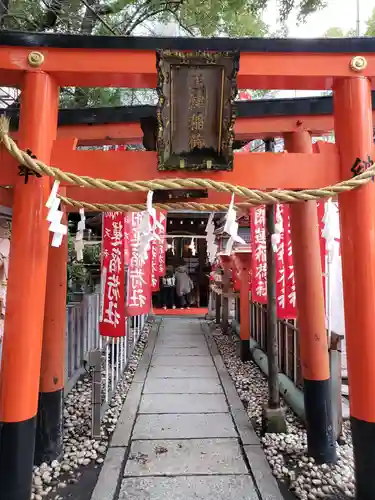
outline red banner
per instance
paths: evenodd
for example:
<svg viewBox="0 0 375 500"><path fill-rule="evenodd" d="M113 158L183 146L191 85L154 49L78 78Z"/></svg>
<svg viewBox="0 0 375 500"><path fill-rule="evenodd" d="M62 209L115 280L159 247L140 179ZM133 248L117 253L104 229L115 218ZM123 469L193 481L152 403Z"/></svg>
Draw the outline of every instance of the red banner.
<svg viewBox="0 0 375 500"><path fill-rule="evenodd" d="M251 209L250 217L251 221L251 231L252 253L251 267L252 283L252 299L254 302L267 303L267 269L266 246L265 208L264 205Z"/></svg>
<svg viewBox="0 0 375 500"><path fill-rule="evenodd" d="M277 314L278 318L283 318L286 307L287 300L286 299L286 279L285 256L285 227L287 224L286 218L288 217L287 206L280 204L275 206L275 223L280 226L281 230L280 235L280 240L277 246L276 255L276 288L277 310Z"/></svg>
<svg viewBox="0 0 375 500"><path fill-rule="evenodd" d="M125 300L124 239L124 214L121 212L105 212L103 216L102 261L102 280L100 321L99 326L100 335L112 337L122 337L126 335L125 322Z"/></svg>
<svg viewBox="0 0 375 500"><path fill-rule="evenodd" d="M150 253L151 255L151 288L152 292L158 291L160 287L159 284L159 277L157 273L157 263L158 247L158 243L160 243L156 240L152 240L151 243Z"/></svg>
<svg viewBox="0 0 375 500"><path fill-rule="evenodd" d="M128 212L124 213L124 258L125 266L129 266L130 262L130 255L131 251L130 246L130 238L131 234L130 230L131 218L131 212Z"/></svg>
<svg viewBox="0 0 375 500"><path fill-rule="evenodd" d="M140 232L139 230L140 222L143 216L143 212L132 212L127 215L129 215L127 225L124 233L128 234L129 246L129 261L126 312L128 316L134 316L140 314L148 313L151 306L151 253L149 250L147 260L143 259L139 252L140 238Z"/></svg>
<svg viewBox="0 0 375 500"><path fill-rule="evenodd" d="M290 221L290 213L288 205L281 205L283 216L283 233L282 237L283 243L283 250L284 270L283 274L284 284L284 306L283 308L279 306L279 299L278 302L278 317L282 319L295 319L297 315L296 308L296 293L294 272L292 248ZM282 275L277 273L278 280Z"/></svg>
<svg viewBox="0 0 375 500"><path fill-rule="evenodd" d="M162 211L158 212L158 220L161 226L158 230L158 234L160 238L157 247L157 276L164 276L166 272L165 252L166 250L166 238L165 240L167 220L166 212Z"/></svg>
<svg viewBox="0 0 375 500"><path fill-rule="evenodd" d="M276 282L277 314L280 319L291 319L296 317L296 299L290 230L289 209L289 205L279 205L275 207L275 221L281 228L280 241L277 247L276 256ZM267 263L265 207L261 206L251 210L251 224L252 258L252 284L251 288L252 292L252 300L256 302L267 303Z"/></svg>
<svg viewBox="0 0 375 500"><path fill-rule="evenodd" d="M159 278L165 275L166 270L165 265L165 244L166 222L165 212L158 211L157 209L156 213L158 225L156 225L155 232L160 239L156 239L151 242L151 254L152 258L151 262L152 276L152 291L158 291L160 287L160 282Z"/></svg>

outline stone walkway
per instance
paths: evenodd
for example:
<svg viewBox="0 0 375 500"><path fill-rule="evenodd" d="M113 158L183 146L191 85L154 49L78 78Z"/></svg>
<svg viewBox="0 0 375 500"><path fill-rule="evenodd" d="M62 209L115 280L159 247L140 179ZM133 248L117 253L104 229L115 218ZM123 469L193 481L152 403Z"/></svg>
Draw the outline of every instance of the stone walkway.
<svg viewBox="0 0 375 500"><path fill-rule="evenodd" d="M212 500L282 500L282 496L244 409L205 322L201 320L186 317L157 319L152 329L147 348L142 359L127 397L102 470L91 500Z"/></svg>

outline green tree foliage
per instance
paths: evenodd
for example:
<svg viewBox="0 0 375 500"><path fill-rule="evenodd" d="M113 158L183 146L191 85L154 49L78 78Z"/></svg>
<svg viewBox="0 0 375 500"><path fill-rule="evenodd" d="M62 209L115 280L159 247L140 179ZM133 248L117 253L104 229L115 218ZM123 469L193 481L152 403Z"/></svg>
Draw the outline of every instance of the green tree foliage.
<svg viewBox="0 0 375 500"><path fill-rule="evenodd" d="M324 33L324 37L329 38L341 38L346 36L342 28L338 27L331 27Z"/></svg>
<svg viewBox="0 0 375 500"><path fill-rule="evenodd" d="M175 21L185 28L188 33L196 35L213 36L220 33L232 36L260 36L266 33L266 28L261 19L262 12L269 5L269 0L103 0L2 0L0 10L0 22L3 29L91 34L101 33L123 35L132 35L136 28L148 22ZM285 20L293 9L298 9L300 19L304 19L309 14L325 5L326 0L278 0L280 19Z"/></svg>
<svg viewBox="0 0 375 500"><path fill-rule="evenodd" d="M366 22L366 30L365 34L366 36L375 37L375 8L374 8L370 17Z"/></svg>
<svg viewBox="0 0 375 500"><path fill-rule="evenodd" d="M338 38L351 37L355 37L356 35L356 30L354 29L349 30L348 32L344 32L341 27L331 27L325 32L324 37L329 38Z"/></svg>
<svg viewBox="0 0 375 500"><path fill-rule="evenodd" d="M83 261L77 261L73 238L69 232L68 237L68 261L67 270L68 292L68 296L73 293L81 293L91 291L94 283L94 277L100 273L101 248L100 244L90 245L85 245L83 253Z"/></svg>
<svg viewBox="0 0 375 500"><path fill-rule="evenodd" d="M141 30L146 34L162 34L162 27L172 22L181 28L181 33L190 36L214 36L223 35L235 37L244 36L281 36L286 35L284 22L293 9L298 9L301 21L309 14L325 5L325 0L278 0L280 21L282 28L281 32L271 34L260 16L271 0L31 0L0 0L0 29L39 32L93 35L113 35L128 36L136 34ZM61 107L111 106L131 104L152 104L155 99L155 94L146 90L112 89L72 89L66 88L61 91Z"/></svg>

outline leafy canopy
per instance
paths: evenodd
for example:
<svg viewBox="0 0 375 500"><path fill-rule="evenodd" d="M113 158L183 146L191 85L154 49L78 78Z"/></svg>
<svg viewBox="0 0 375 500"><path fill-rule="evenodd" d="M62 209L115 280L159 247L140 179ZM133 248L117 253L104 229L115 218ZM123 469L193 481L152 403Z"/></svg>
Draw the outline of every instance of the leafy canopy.
<svg viewBox="0 0 375 500"><path fill-rule="evenodd" d="M266 27L261 20L262 11L270 4L270 0L32 0L1 0L0 5L0 22L3 29L91 34L100 33L123 35L132 35L137 28L142 27L151 31L155 28L155 23L176 22L189 35L214 36L220 34L226 34L230 36L262 36L266 34ZM280 21L285 21L293 9L298 10L300 20L304 20L309 14L326 5L326 0L278 0Z"/></svg>
<svg viewBox="0 0 375 500"><path fill-rule="evenodd" d="M262 19L263 10L270 4L270 0L32 0L0 0L0 29L55 33L77 33L87 35L117 35L126 36L138 34L147 35L160 35L168 33L168 28L175 27L175 33L184 36L230 36L234 37L247 36L285 36L285 30L272 34ZM61 107L108 106L142 104L153 104L156 95L148 90L112 89L78 89L64 88L61 92ZM325 6L327 0L278 0L279 17L282 25L292 10L297 9L301 22L312 12Z"/></svg>

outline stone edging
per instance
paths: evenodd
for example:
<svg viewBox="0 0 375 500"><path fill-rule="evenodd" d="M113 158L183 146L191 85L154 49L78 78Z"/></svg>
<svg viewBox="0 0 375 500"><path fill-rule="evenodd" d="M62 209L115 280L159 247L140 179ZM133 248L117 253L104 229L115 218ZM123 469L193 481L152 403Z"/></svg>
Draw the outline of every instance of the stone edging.
<svg viewBox="0 0 375 500"><path fill-rule="evenodd" d="M133 428L135 423L143 389L149 367L161 321L159 319L155 319L148 337L147 346L139 363L135 373L129 390L127 395L107 452L103 466L99 475L98 480L91 496L91 500L115 500L117 494L120 487L126 460L129 449L129 444Z"/></svg>
<svg viewBox="0 0 375 500"><path fill-rule="evenodd" d="M255 432L251 424L247 414L239 397L231 377L226 367L213 337L208 327L207 323L201 323L204 334L222 385L233 421L239 435L242 448L255 485L258 491L260 500L284 500L277 483L269 465L258 437Z"/></svg>

